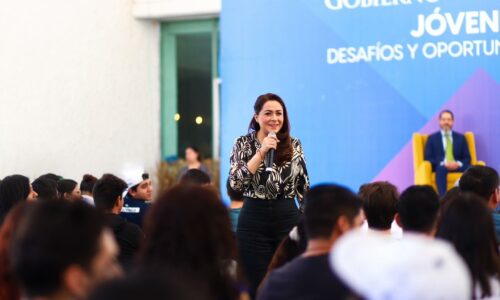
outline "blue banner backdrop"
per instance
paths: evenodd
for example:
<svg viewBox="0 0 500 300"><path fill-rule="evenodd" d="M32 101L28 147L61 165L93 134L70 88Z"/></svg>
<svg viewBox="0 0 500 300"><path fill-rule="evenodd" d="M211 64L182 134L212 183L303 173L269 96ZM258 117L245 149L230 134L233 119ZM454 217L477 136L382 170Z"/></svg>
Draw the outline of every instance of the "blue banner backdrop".
<svg viewBox="0 0 500 300"><path fill-rule="evenodd" d="M356 190L361 184L375 180L390 180L402 189L413 183L411 137L413 132L432 132L438 129L436 115L441 109L452 108L456 115L456 129L460 131L475 131L479 158L496 169L500 169L500 100L500 58L499 13L497 0L297 0L227 0L222 2L221 23L221 52L220 67L222 82L221 105L221 185L223 191L229 168L229 157L235 138L246 133L253 111L252 107L257 96L269 92L278 93L285 101L289 112L293 135L301 139L305 151L311 183L337 182Z"/></svg>

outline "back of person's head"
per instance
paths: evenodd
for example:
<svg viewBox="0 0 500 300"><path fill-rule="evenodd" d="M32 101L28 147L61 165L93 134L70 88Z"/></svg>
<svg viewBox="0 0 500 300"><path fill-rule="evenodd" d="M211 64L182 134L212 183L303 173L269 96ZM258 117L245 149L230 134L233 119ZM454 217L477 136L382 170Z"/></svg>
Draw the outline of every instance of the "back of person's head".
<svg viewBox="0 0 500 300"><path fill-rule="evenodd" d="M92 195L93 188L97 180L98 179L94 176L89 174L85 174L82 179L82 180L80 184L80 189L82 193L86 193Z"/></svg>
<svg viewBox="0 0 500 300"><path fill-rule="evenodd" d="M464 172L459 181L459 186L461 191L466 192L472 192L478 195L482 198L488 201L491 196L499 187L500 181L498 172L494 169L490 167L486 166L471 166Z"/></svg>
<svg viewBox="0 0 500 300"><path fill-rule="evenodd" d="M52 173L47 173L45 174L44 174L38 177L39 178L41 178L53 180L57 182L58 181L62 179L63 179L63 177L59 175Z"/></svg>
<svg viewBox="0 0 500 300"><path fill-rule="evenodd" d="M243 199L243 192L234 190L231 186L230 183L230 179L228 178L226 182L226 191L231 201L242 201Z"/></svg>
<svg viewBox="0 0 500 300"><path fill-rule="evenodd" d="M146 240L142 249L141 259L145 266L163 266L173 269L178 269L194 271L209 282L214 294L227 296L236 294L229 275L225 270L229 270L230 259L235 253L235 244L232 233L229 215L226 207L219 198L215 190L201 186L180 184L160 195L150 209L146 218L145 229Z"/></svg>
<svg viewBox="0 0 500 300"><path fill-rule="evenodd" d="M182 184L205 185L207 185L211 183L211 181L209 175L203 171L199 169L190 169L181 177L180 182Z"/></svg>
<svg viewBox="0 0 500 300"><path fill-rule="evenodd" d="M404 231L407 231L423 233L431 233L435 227L439 208L439 196L432 187L427 185L423 186L419 186L415 185L408 188L401 194L398 206L398 222Z"/></svg>
<svg viewBox="0 0 500 300"><path fill-rule="evenodd" d="M458 252L464 259L472 276L473 282L479 286L484 296L491 296L492 288L490 285L490 278L499 278L500 274L500 263L498 247L494 224L489 210L485 202L483 201L475 194L466 192L461 194L451 201L441 217L441 221L437 233L437 237L444 239L452 243Z"/></svg>
<svg viewBox="0 0 500 300"><path fill-rule="evenodd" d="M135 272L123 279L117 279L106 283L97 288L88 299L91 300L108 300L112 299L127 300L160 299L185 300L190 300L194 299L201 300L215 300L215 298L210 296L206 283L194 279L193 277L178 271L174 272L165 270L148 269Z"/></svg>
<svg viewBox="0 0 500 300"><path fill-rule="evenodd" d="M104 174L95 184L93 190L93 195L96 208L105 211L111 211L115 205L118 198L122 196L124 191L127 189L127 185L125 181L116 176L112 174Z"/></svg>
<svg viewBox="0 0 500 300"><path fill-rule="evenodd" d="M59 197L62 200L66 200L65 195L66 193L66 196L71 194L76 187L78 183L75 181L71 179L62 179L57 182L57 189Z"/></svg>
<svg viewBox="0 0 500 300"><path fill-rule="evenodd" d="M353 230L342 236L333 246L330 252L329 262L332 269L347 286L364 299L391 299L406 300L439 299L470 300L472 295L470 275L464 262L449 243L417 234L410 234L399 240L395 240L383 233L376 231L369 231Z"/></svg>
<svg viewBox="0 0 500 300"><path fill-rule="evenodd" d="M19 225L12 247L12 266L20 285L28 297L46 297L74 288L69 292L74 298L84 297L97 278L105 278L116 272L116 267L111 261L116 246L111 234L105 230L103 217L98 211L82 202L52 201L41 201L31 203ZM79 284L86 283L78 288L69 284L73 280L81 280ZM100 262L95 264L95 259L99 255Z"/></svg>
<svg viewBox="0 0 500 300"><path fill-rule="evenodd" d="M363 201L363 208L368 224L369 228L380 230L386 230L390 229L395 215L397 211L398 195L397 188L392 184L388 182L375 182L373 183L365 184L361 186L358 194Z"/></svg>
<svg viewBox="0 0 500 300"><path fill-rule="evenodd" d="M4 178L0 186L0 225L4 218L13 206L21 202L26 201L30 193L30 182L28 178L22 175L11 175Z"/></svg>
<svg viewBox="0 0 500 300"><path fill-rule="evenodd" d="M454 186L446 192L444 196L440 199L441 206L446 205L452 201L457 197L460 195L461 191L459 187L458 186Z"/></svg>
<svg viewBox="0 0 500 300"><path fill-rule="evenodd" d="M42 177L40 177L35 180L32 183L33 190L38 194L38 198L44 200L57 198L57 181L48 178Z"/></svg>
<svg viewBox="0 0 500 300"><path fill-rule="evenodd" d="M304 222L306 234L309 239L326 239L330 238L333 232L337 228L340 217L344 217L349 226L353 226L356 218L359 215L362 205L361 199L345 187L331 184L322 184L314 187L306 193L304 203Z"/></svg>

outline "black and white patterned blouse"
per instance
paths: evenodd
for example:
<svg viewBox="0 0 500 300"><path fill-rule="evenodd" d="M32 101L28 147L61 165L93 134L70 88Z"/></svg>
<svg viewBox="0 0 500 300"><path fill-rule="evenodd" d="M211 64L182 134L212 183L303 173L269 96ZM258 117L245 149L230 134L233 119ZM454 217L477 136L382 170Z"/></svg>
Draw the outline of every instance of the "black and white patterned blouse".
<svg viewBox="0 0 500 300"><path fill-rule="evenodd" d="M256 136L256 131L243 136L239 137L235 142L230 159L230 186L237 191L242 191L244 196L253 198L264 199L289 198L296 198L302 202L304 194L309 189L309 182L303 150L299 139L295 138L291 138L293 153L292 160L278 167L274 162L272 172L266 172L262 161L254 175L250 172L247 165L248 161L254 156L261 145Z"/></svg>

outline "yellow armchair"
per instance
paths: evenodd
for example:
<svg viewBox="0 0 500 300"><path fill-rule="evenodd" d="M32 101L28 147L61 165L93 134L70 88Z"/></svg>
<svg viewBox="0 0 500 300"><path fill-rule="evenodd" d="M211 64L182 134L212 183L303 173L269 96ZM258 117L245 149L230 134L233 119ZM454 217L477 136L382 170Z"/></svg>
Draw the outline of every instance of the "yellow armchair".
<svg viewBox="0 0 500 300"><path fill-rule="evenodd" d="M418 133L414 133L412 138L413 146L414 175L415 185L432 185L437 192L435 177L435 173L432 170L431 162L424 160L424 155L425 145L427 141L428 135ZM474 135L472 132L466 132L465 136L468 146L471 158L471 165L485 165L484 161L478 161L477 158ZM447 190L453 187L455 183L463 173L459 172L450 172L447 177Z"/></svg>

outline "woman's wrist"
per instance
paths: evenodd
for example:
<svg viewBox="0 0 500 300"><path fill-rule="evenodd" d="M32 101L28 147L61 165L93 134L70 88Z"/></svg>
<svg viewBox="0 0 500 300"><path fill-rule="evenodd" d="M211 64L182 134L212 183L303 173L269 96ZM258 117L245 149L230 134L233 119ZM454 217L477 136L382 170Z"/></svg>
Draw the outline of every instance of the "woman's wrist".
<svg viewBox="0 0 500 300"><path fill-rule="evenodd" d="M257 152L259 156L262 161L264 160L265 156L262 152L264 152L260 149L257 149Z"/></svg>

